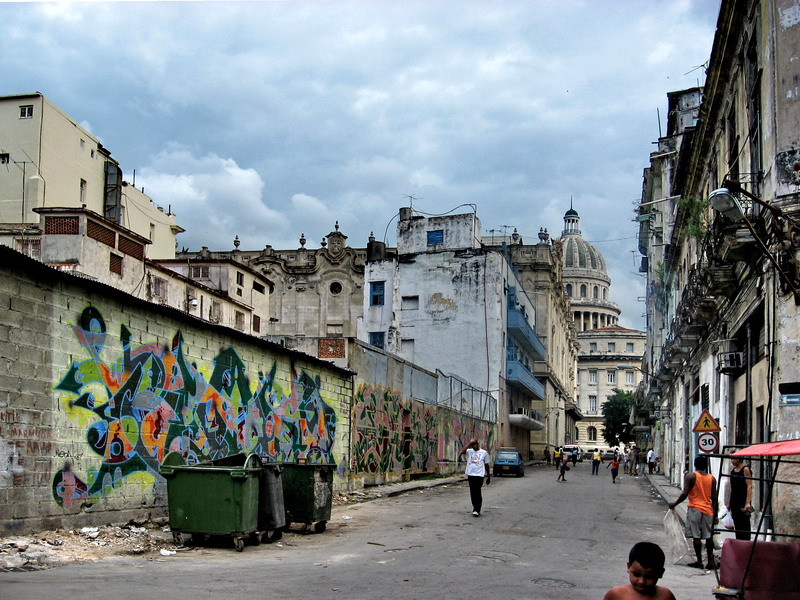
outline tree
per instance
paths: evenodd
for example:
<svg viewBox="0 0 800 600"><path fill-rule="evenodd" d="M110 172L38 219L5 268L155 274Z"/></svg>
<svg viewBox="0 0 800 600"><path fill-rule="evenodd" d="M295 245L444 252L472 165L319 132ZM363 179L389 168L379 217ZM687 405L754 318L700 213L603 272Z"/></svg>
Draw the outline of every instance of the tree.
<svg viewBox="0 0 800 600"><path fill-rule="evenodd" d="M635 402L633 392L627 391L615 388L610 396L607 397L607 401L602 404L601 408L604 419L604 437L607 444L612 447L618 446L622 443L627 443L633 441L634 437L630 429L629 420L631 409Z"/></svg>

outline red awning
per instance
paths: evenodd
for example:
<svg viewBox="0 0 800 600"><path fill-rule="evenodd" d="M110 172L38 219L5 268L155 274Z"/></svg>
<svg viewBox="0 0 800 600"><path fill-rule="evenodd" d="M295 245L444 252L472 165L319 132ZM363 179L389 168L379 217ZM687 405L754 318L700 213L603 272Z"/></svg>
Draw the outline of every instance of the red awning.
<svg viewBox="0 0 800 600"><path fill-rule="evenodd" d="M800 439L795 440L789 440L776 442L757 444L733 452L730 456L739 457L774 456L795 455L800 454Z"/></svg>

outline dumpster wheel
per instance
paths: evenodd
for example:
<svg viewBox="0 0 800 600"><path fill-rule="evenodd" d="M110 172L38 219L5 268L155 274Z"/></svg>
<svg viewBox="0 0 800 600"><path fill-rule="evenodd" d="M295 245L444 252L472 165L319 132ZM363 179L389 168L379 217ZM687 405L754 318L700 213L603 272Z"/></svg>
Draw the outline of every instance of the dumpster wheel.
<svg viewBox="0 0 800 600"><path fill-rule="evenodd" d="M244 548L244 542L243 538L237 536L233 538L234 546L237 552L242 552Z"/></svg>
<svg viewBox="0 0 800 600"><path fill-rule="evenodd" d="M326 531L326 529L327 521L318 521L314 526L314 531L317 533L322 533Z"/></svg>

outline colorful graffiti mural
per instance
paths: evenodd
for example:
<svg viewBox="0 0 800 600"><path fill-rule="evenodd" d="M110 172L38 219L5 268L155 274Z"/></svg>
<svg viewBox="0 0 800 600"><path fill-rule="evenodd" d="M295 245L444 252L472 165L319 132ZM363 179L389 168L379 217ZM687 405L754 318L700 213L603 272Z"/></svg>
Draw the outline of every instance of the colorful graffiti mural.
<svg viewBox="0 0 800 600"><path fill-rule="evenodd" d="M68 460L53 478L53 497L62 506L89 505L110 494L126 478L140 474L159 477L159 466L167 452L178 451L187 463L211 460L242 452L257 453L274 461L332 463L337 413L321 396L319 378L291 368L290 389L284 390L276 380L277 362L273 361L269 373L259 372L254 385L250 383L245 365L233 347L222 349L213 361L212 368L201 368L188 360L182 334L177 330L170 347L155 342L133 347L129 330L123 325L120 332L121 354L114 362L104 362L100 355L106 345L106 323L96 307L87 307L72 328L80 344L90 356L84 361L74 362L56 387L68 416L86 426L86 441L91 452L101 459L99 466L90 468L83 479L74 473L72 465Z"/></svg>
<svg viewBox="0 0 800 600"><path fill-rule="evenodd" d="M487 424L468 416L413 400L403 400L400 394L379 386L360 384L357 389L353 413L353 423L355 434L352 451L354 463L354 476L383 476L387 474L399 475L411 473L430 473L439 471L440 464L457 460L458 451L466 441L473 437L479 437L492 447L492 428Z"/></svg>

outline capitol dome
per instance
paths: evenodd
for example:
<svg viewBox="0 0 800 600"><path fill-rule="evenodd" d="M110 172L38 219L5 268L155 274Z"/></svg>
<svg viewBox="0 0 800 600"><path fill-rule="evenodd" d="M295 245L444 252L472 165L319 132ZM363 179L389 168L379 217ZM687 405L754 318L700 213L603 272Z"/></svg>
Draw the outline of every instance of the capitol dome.
<svg viewBox="0 0 800 600"><path fill-rule="evenodd" d="M560 240L565 291L573 307L573 315L578 331L584 331L617 325L620 313L618 306L609 300L609 290L611 282L603 255L595 246L583 239L580 229L580 215L571 206L564 216L565 225Z"/></svg>

